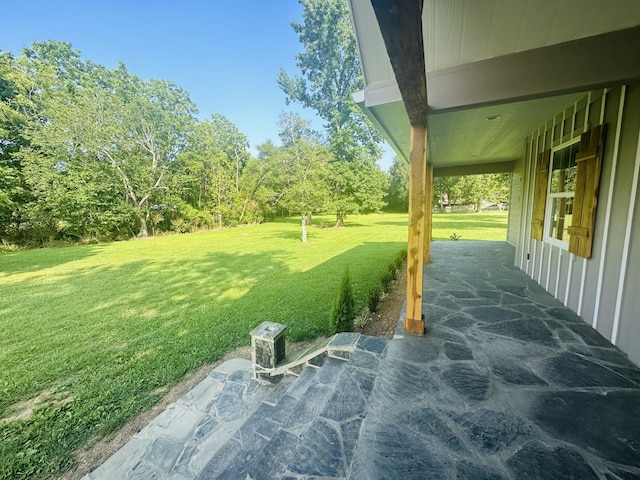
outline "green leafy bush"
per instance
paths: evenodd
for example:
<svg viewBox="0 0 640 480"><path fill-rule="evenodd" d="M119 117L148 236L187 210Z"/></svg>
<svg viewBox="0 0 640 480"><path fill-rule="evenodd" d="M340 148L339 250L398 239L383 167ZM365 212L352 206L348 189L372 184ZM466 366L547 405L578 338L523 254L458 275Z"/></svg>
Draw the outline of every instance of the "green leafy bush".
<svg viewBox="0 0 640 480"><path fill-rule="evenodd" d="M381 286L384 291L384 292L388 292L392 283L394 279L394 275L388 270L382 274L381 279Z"/></svg>
<svg viewBox="0 0 640 480"><path fill-rule="evenodd" d="M366 325L369 321L370 320L368 307L367 309L366 306L355 318L354 322L354 326L359 329L364 329Z"/></svg>
<svg viewBox="0 0 640 480"><path fill-rule="evenodd" d="M394 259L394 263L397 270L399 270L407 259L407 250L403 250L399 252L398 253Z"/></svg>
<svg viewBox="0 0 640 480"><path fill-rule="evenodd" d="M336 333L343 332L352 332L354 329L354 320L356 316L356 312L354 294L349 275L348 269L346 269L342 277L340 287L339 294L333 306L330 317L330 322L331 330Z"/></svg>
<svg viewBox="0 0 640 480"><path fill-rule="evenodd" d="M389 264L388 269L387 269L389 273L392 277L394 279L396 278L397 270L398 270L395 264L395 262L391 262L393 263Z"/></svg>
<svg viewBox="0 0 640 480"><path fill-rule="evenodd" d="M379 285L374 285L369 289L367 297L367 304L370 312L375 312L378 306L384 292L382 287Z"/></svg>

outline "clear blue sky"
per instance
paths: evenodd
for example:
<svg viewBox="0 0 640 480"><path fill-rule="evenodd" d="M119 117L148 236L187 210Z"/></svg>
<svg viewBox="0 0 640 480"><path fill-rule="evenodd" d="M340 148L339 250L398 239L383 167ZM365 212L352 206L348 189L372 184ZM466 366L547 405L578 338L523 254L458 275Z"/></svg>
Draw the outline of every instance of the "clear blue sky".
<svg viewBox="0 0 640 480"><path fill-rule="evenodd" d="M294 56L303 49L290 23L302 21L302 9L297 0L197 0L166 1L130 0L50 0L10 1L6 0L0 9L3 18L0 29L0 50L19 54L21 49L35 41L56 40L69 42L87 59L111 68L123 62L131 72L145 79L156 78L169 80L184 88L198 107L200 119L205 119L214 113L222 114L235 124L248 138L252 148L268 139L278 142L276 121L282 111L294 111L312 122L313 129L321 130L323 123L312 111L295 104L286 105L284 95L276 83L277 74L282 67L290 74L299 74ZM393 155L388 148L380 165L386 170Z"/></svg>

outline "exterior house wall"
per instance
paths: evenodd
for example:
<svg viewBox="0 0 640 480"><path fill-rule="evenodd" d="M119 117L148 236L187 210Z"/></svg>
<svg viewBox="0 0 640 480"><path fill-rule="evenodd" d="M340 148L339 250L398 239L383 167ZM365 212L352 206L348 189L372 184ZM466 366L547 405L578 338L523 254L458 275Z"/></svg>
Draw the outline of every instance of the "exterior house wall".
<svg viewBox="0 0 640 480"><path fill-rule="evenodd" d="M524 163L522 159L514 164L514 170L512 173L509 200L508 228L507 231L507 242L515 246L521 231L521 222L522 200L523 193L522 184L522 167Z"/></svg>
<svg viewBox="0 0 640 480"><path fill-rule="evenodd" d="M514 166L514 179L521 177L521 198L518 208L519 225L517 229L510 219L508 238L513 238L517 231L515 264L564 304L575 311L604 336L620 347L635 363L640 364L640 316L636 314L640 309L640 242L631 240L640 238L640 208L635 206L639 199L637 189L640 158L639 144L640 122L640 83L609 89L594 91L542 125L526 138L524 158ZM592 255L590 259L579 257L558 246L531 238L531 220L533 212L533 194L535 178L535 164L538 153L579 137L583 132L604 122L607 126L602 165Z"/></svg>

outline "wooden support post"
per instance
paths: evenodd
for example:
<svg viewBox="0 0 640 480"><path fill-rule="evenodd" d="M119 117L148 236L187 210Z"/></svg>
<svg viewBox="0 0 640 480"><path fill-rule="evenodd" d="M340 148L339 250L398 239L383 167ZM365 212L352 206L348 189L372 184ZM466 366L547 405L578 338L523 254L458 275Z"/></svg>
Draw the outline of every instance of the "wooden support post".
<svg viewBox="0 0 640 480"><path fill-rule="evenodd" d="M410 163L409 194L409 220L408 243L407 276L407 302L406 315L404 321L404 329L406 333L410 333L424 335L424 321L422 317L422 307L425 229L425 187L426 165L426 141L427 131L425 125L412 125L411 130Z"/></svg>
<svg viewBox="0 0 640 480"><path fill-rule="evenodd" d="M431 263L430 247L432 239L432 226L433 204L433 166L431 163L427 163L426 167L425 190L425 224L424 247L424 263Z"/></svg>

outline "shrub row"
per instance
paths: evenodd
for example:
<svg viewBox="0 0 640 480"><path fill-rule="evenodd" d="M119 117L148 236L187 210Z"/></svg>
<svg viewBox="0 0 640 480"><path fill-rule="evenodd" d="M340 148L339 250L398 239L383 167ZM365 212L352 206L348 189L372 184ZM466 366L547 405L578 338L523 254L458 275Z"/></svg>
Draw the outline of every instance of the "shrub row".
<svg viewBox="0 0 640 480"><path fill-rule="evenodd" d="M398 271L402 266L406 260L407 256L406 250L401 250L396 256L392 262L388 266L381 276L380 283L370 288L368 293L367 304L370 311L375 312L383 295L388 292L393 281L396 277Z"/></svg>
<svg viewBox="0 0 640 480"><path fill-rule="evenodd" d="M355 302L353 290L347 269L342 276L339 293L333 305L330 316L330 325L331 331L335 333L353 331L354 327L354 321L357 315L355 308ZM388 292L394 279L395 279L398 271L407 259L407 250L401 250L381 275L380 282L372 286L367 293L367 307L370 312L375 312L384 294Z"/></svg>

